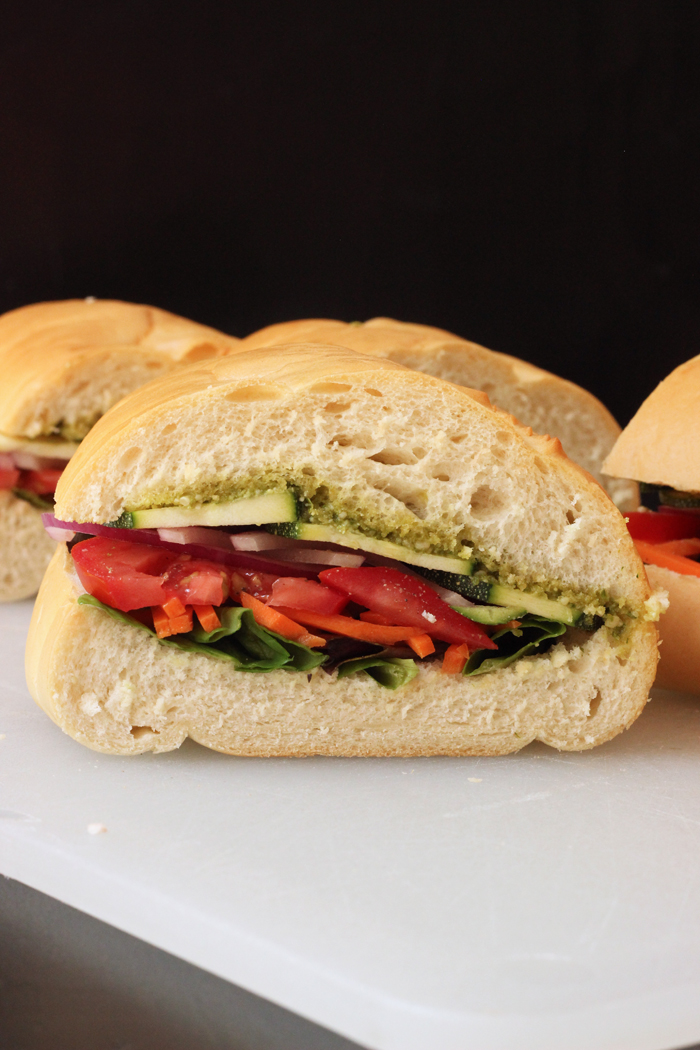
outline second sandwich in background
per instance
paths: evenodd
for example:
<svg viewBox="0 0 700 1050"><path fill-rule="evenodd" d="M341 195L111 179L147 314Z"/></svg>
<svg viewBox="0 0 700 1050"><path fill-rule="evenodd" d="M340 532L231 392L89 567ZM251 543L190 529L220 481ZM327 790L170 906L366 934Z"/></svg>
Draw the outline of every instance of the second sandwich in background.
<svg viewBox="0 0 700 1050"><path fill-rule="evenodd" d="M306 319L275 324L253 333L242 340L241 349L300 342L335 343L368 354L386 358L413 369L459 385L484 391L493 403L539 434L547 434L560 439L567 455L591 474L606 490L619 508L626 511L637 507L639 490L633 481L602 476L601 465L622 430L615 419L600 401L587 391L571 382L509 355L493 351L438 328L377 317L363 323L321 319Z"/></svg>
<svg viewBox="0 0 700 1050"><path fill-rule="evenodd" d="M55 545L42 526L41 513L53 508L53 494L61 472L95 422L117 401L153 378L187 362L220 356L235 347L239 340L152 306L89 298L32 304L0 316L0 483L0 603L35 595Z"/></svg>
<svg viewBox="0 0 700 1050"><path fill-rule="evenodd" d="M700 506L700 359L700 355L677 367L647 398L622 434L604 465L605 471L617 477L633 478L641 483L644 508L629 515L629 528L644 562L652 586L665 589L669 596L669 607L660 622L660 660L655 685L700 694Z"/></svg>

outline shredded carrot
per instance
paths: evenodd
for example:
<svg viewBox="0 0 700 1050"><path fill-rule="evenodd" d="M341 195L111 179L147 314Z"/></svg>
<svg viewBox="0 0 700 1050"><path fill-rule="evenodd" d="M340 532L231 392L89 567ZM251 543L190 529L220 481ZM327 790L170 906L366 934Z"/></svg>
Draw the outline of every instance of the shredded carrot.
<svg viewBox="0 0 700 1050"><path fill-rule="evenodd" d="M700 552L700 538L693 537L662 542L654 545L656 549L668 554L689 557L697 556Z"/></svg>
<svg viewBox="0 0 700 1050"><path fill-rule="evenodd" d="M298 620L309 626L336 634L383 645L392 645L423 634L420 628L410 627L382 626L340 615L327 615L309 611L283 609L279 611L296 616Z"/></svg>
<svg viewBox="0 0 700 1050"><path fill-rule="evenodd" d="M192 607L187 607L184 614L180 616L170 618L169 622L171 630L171 634L177 634L192 631L193 627L193 620Z"/></svg>
<svg viewBox="0 0 700 1050"><path fill-rule="evenodd" d="M469 650L467 645L463 643L459 645L450 645L445 652L442 663L441 672L445 674L461 674L469 657Z"/></svg>
<svg viewBox="0 0 700 1050"><path fill-rule="evenodd" d="M521 621L515 620L511 620L499 626L498 630L509 630L518 629L521 625Z"/></svg>
<svg viewBox="0 0 700 1050"><path fill-rule="evenodd" d="M244 591L241 591L238 597L243 606L251 609L257 623L282 636L299 642L310 647L320 647L326 645L326 639L310 634L306 628L278 609L271 607ZM296 611L292 615L297 615Z"/></svg>
<svg viewBox="0 0 700 1050"><path fill-rule="evenodd" d="M640 556L645 563L663 567L684 575L692 575L700 577L700 563L678 554L674 554L662 549L666 545L662 544L656 545L636 539L635 545Z"/></svg>
<svg viewBox="0 0 700 1050"><path fill-rule="evenodd" d="M160 606L155 606L151 609L153 618L153 622L157 637L162 638L168 637L175 632L170 628L171 621L164 609Z"/></svg>
<svg viewBox="0 0 700 1050"><path fill-rule="evenodd" d="M425 633L408 638L407 641L410 647L420 658L424 658L429 655L435 652L435 646L431 637Z"/></svg>
<svg viewBox="0 0 700 1050"><path fill-rule="evenodd" d="M379 613L368 611L360 613L359 617L361 621L373 624L384 626L397 626L394 622L385 616Z"/></svg>
<svg viewBox="0 0 700 1050"><path fill-rule="evenodd" d="M192 607L202 627L205 631L210 632L220 627L221 623L220 619L212 605L196 605Z"/></svg>
<svg viewBox="0 0 700 1050"><path fill-rule="evenodd" d="M169 619L173 619L185 615L186 611L186 607L177 596L173 596L163 603L162 608Z"/></svg>

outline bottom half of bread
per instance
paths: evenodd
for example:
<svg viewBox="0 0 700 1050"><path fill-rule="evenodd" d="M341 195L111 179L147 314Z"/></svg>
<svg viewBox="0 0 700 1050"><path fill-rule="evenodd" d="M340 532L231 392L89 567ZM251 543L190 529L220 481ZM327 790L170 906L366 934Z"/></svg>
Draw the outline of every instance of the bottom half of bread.
<svg viewBox="0 0 700 1050"><path fill-rule="evenodd" d="M667 590L669 597L669 608L662 616L659 624L660 646L660 657L655 686L700 694L700 577L680 574L668 569L648 564L646 570L652 587Z"/></svg>
<svg viewBox="0 0 700 1050"><path fill-rule="evenodd" d="M56 546L44 530L40 511L25 500L15 497L10 490L0 490L0 527L2 539L0 543L0 603L24 599L35 595Z"/></svg>
<svg viewBox="0 0 700 1050"><path fill-rule="evenodd" d="M472 678L442 674L437 663L420 666L417 678L395 692L384 688L363 672L341 679L318 668L311 674L282 670L266 673L238 672L230 662L165 646L144 631L116 621L98 608L78 604L68 554L62 546L51 563L37 600L27 650L27 677L33 697L63 730L82 743L105 753L131 754L175 749L188 737L212 749L242 756L359 756L498 755L516 751L536 739L561 749L581 751L606 741L631 724L645 706L656 663L656 630L653 624L637 624L623 645L603 627L593 635L565 638L545 655L526 658L501 671Z"/></svg>

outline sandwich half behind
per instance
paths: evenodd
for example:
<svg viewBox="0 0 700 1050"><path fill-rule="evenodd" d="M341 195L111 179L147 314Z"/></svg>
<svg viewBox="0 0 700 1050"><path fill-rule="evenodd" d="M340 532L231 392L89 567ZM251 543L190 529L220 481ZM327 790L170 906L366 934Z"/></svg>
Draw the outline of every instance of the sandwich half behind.
<svg viewBox="0 0 700 1050"><path fill-rule="evenodd" d="M657 660L654 606L643 570L620 514L594 481L565 457L557 440L539 437L490 405L486 397L383 360L332 347L296 345L238 354L171 374L131 395L99 421L60 480L55 515L74 535L55 555L37 599L27 650L27 675L32 696L65 731L91 748L121 754L170 750L189 736L208 747L238 755L495 755L515 751L537 738L561 749L589 749L631 725L646 703Z"/></svg>
<svg viewBox="0 0 700 1050"><path fill-rule="evenodd" d="M639 512L629 514L629 528L644 562L652 586L668 592L669 606L660 623L660 658L656 685L700 694L700 500L700 355L677 368L651 393L623 432L604 464L604 471L616 477L631 478L641 483L643 507Z"/></svg>
<svg viewBox="0 0 700 1050"><path fill-rule="evenodd" d="M41 512L51 509L57 479L83 438L101 415L126 394L183 362L216 357L231 350L239 340L157 308L115 301L89 299L39 303L13 310L0 317L0 523L0 603L35 595L55 545L41 524Z"/></svg>
<svg viewBox="0 0 700 1050"><path fill-rule="evenodd" d="M298 342L337 343L360 352L387 358L403 365L453 383L485 392L493 403L513 415L536 432L559 438L567 455L595 477L622 510L634 509L638 501L638 487L629 480L603 477L600 466L620 433L620 427L605 406L589 392L573 383L514 357L487 349L441 329L379 317L363 323L318 319L301 320L271 325L242 339L241 349Z"/></svg>

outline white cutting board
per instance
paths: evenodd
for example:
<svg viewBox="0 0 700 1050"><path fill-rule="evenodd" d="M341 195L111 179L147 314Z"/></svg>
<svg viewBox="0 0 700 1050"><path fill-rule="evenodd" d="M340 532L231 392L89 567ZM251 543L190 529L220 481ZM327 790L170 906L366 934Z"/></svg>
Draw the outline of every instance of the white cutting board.
<svg viewBox="0 0 700 1050"><path fill-rule="evenodd" d="M31 607L26 604L0 608L0 792L0 871L376 1050L667 1050L700 1041L700 701L659 691L638 724L614 742L584 754L559 753L538 744L504 759L344 760L231 759L190 743L168 755L123 759L92 754L62 734L31 701L23 681L23 648ZM97 822L109 830L93 835L86 829Z"/></svg>

